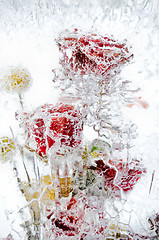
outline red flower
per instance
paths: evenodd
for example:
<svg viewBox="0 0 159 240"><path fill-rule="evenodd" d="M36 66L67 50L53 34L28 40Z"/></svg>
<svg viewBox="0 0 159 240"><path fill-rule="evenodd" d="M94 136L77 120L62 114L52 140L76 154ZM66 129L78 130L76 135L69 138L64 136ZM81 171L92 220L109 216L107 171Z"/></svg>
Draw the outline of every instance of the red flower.
<svg viewBox="0 0 159 240"><path fill-rule="evenodd" d="M110 161L114 166L115 164L115 166L118 171L117 176L114 183L115 187L114 189L116 188L120 188L124 191L126 192L127 191L132 190L134 186L141 177L146 171L144 168L140 167L139 162L135 162L127 163L122 162L121 158L119 161L113 163L114 162Z"/></svg>
<svg viewBox="0 0 159 240"><path fill-rule="evenodd" d="M80 228L83 223L83 221L84 209L78 207L77 201L73 196L68 203L67 208L67 210L65 210L61 211L60 209L56 209L56 211L52 212L51 210L51 214L50 214L46 217L51 220L52 224L52 228L51 229L57 236L60 235L75 236L80 233Z"/></svg>
<svg viewBox="0 0 159 240"><path fill-rule="evenodd" d="M59 48L63 55L61 61L62 65L68 72L70 71L74 73L78 72L83 75L87 73L104 74L110 74L110 70L114 69L114 74L120 71L118 67L130 61L134 54L129 53L128 47L127 47L125 42L120 42L116 41L113 37L105 37L98 35L94 34L90 34L79 36L77 31L71 36L57 39L57 43Z"/></svg>
<svg viewBox="0 0 159 240"><path fill-rule="evenodd" d="M146 171L145 169L139 166L139 162L124 163L122 160L123 159L121 159L117 161L113 161L109 160L109 164L111 165L107 165L102 161L104 160L99 160L95 161L96 165L97 166L90 166L89 168L98 172L98 173L103 175L104 180L104 184L106 188L108 188L112 189L115 194L115 196L120 196L119 192L121 188L124 191L132 190L134 186L141 177Z"/></svg>
<svg viewBox="0 0 159 240"><path fill-rule="evenodd" d="M104 182L106 187L110 187L113 186L114 179L116 175L117 170L116 172L115 168L112 168L104 163L103 160L97 160L96 162L95 160L96 166L91 166L90 169L95 170L100 174L102 174L104 178Z"/></svg>
<svg viewBox="0 0 159 240"><path fill-rule="evenodd" d="M93 233L93 236L96 236L96 239L101 239L101 238L104 234L105 229L107 228L107 224L105 223L103 218L102 224L104 224L102 227L97 220L97 223L96 220L98 214L98 218L100 214L101 213L97 212L97 207L95 207L91 201L92 201L92 199L88 200L88 198L83 196L83 198L75 199L73 196L70 200L67 205L66 210L60 210L60 206L58 207L57 205L56 210L52 211L48 209L49 213L47 217L51 223L51 229L55 236L74 236L75 239L81 239L79 240L85 239L85 238L89 232ZM99 201L96 198L95 201ZM97 215L95 216L96 213Z"/></svg>
<svg viewBox="0 0 159 240"><path fill-rule="evenodd" d="M36 150L41 156L45 156L48 150L56 143L61 147L66 146L73 148L77 147L81 142L82 121L82 117L79 111L78 111L71 105L61 104L57 106L49 105L45 105L40 107L32 114L28 117L28 121L26 124L28 132L28 141L32 137L34 138L37 144L37 148Z"/></svg>

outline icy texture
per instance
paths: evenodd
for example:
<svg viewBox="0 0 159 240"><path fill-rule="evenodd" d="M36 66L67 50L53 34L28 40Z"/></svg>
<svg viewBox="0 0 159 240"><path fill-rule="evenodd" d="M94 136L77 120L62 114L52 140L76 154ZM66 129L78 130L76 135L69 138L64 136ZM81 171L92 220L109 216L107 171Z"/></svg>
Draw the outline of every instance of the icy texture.
<svg viewBox="0 0 159 240"><path fill-rule="evenodd" d="M98 129L98 125L100 125L99 134L105 134L100 132L100 129L113 130L118 131L118 123L115 124L116 119L115 117L121 114L120 109L120 104L125 101L130 102L134 100L127 96L128 89L126 88L127 83L118 78L122 65L129 63L133 56L129 51L125 42L118 42L111 36L101 36L93 33L82 33L76 29L73 33L65 32L56 40L61 53L59 70L55 70L54 82L61 88L66 98L68 97L68 99L73 97L78 100L82 106L81 107L85 115L85 121L90 125L94 125L94 128ZM106 133L110 139L109 131L106 131Z"/></svg>
<svg viewBox="0 0 159 240"><path fill-rule="evenodd" d="M41 156L47 156L53 154L53 152L60 154L62 154L67 151L70 151L71 149L76 148L80 145L82 137L81 130L82 132L82 116L80 112L74 108L74 106L66 104L60 104L55 106L51 105L45 105L38 108L32 113L28 114L24 112L22 116L20 116L21 120L21 124L25 128L27 132L27 136L26 143L29 146L34 150ZM35 141L36 143L36 148L34 149Z"/></svg>
<svg viewBox="0 0 159 240"><path fill-rule="evenodd" d="M0 16L0 41L1 67L9 67L15 64L25 66L31 74L34 80L32 88L22 96L13 95L1 91L0 99L1 139L7 136L7 144L10 138L14 140L16 155L11 158L8 151L9 143L5 152L11 161L1 163L1 182L6 183L1 185L1 205L2 213L0 238L23 239L118 239L157 239L158 229L158 208L159 204L158 171L158 106L158 60L159 48L158 13L159 5L157 0L126 1L122 0L114 1L100 0L90 1L71 1L67 0L53 1L31 1L1 1ZM56 128L58 138L55 138L55 128L50 129L51 115L47 111L41 112L42 106L58 106L61 102L71 105L81 113L81 119L77 133L74 126L79 121L73 118L72 122L63 121L59 115L55 122L59 126L62 121L62 126L60 133ZM65 37L72 38L73 29L79 29L73 44L74 49L78 50L77 37L81 42L80 51L70 63L74 64L73 68L65 58L60 55L56 43L65 43ZM113 45L113 49L97 48L94 39L102 41L104 36L115 40L111 41L128 45L128 52L123 45L124 64L118 55L122 49ZM85 131L86 127L93 127L90 136L95 131L98 135L97 139L89 142L87 138L92 139ZM109 50L114 59L101 66L108 59L101 56L100 50L105 52ZM56 99L56 92L53 88L52 79L61 87L60 100ZM77 58L83 65L78 72L76 66ZM50 134L52 140L59 142L56 146L48 141ZM3 141L0 146L2 160L4 150ZM44 140L44 151L38 146ZM89 36L89 49L84 43ZM0 74L0 78L3 83L4 75ZM66 137L71 135L73 143ZM63 117L67 119L69 114L65 113ZM67 129L70 124L72 133ZM68 51L68 55L72 56L72 52ZM39 117L43 121L36 122ZM69 133L63 135L65 129ZM60 67L59 59L63 60ZM80 40L84 34L84 40ZM81 131L84 136L81 139Z"/></svg>
<svg viewBox="0 0 159 240"><path fill-rule="evenodd" d="M113 37L105 36L103 37L96 34L79 33L78 29L74 29L74 33L67 32L63 34L65 36L61 36L56 40L60 51L63 55L60 61L63 68L63 73L69 78L75 81L75 75L84 75L94 73L96 76L103 75L103 79L100 80L107 83L107 80L119 72L120 66L129 61L129 59L134 55L130 54L125 42L120 43L116 41Z"/></svg>

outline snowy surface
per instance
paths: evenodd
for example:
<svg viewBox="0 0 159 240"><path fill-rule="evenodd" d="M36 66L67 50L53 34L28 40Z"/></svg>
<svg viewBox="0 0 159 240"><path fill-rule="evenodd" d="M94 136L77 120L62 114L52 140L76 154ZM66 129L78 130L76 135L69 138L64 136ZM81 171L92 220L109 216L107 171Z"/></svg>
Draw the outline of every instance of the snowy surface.
<svg viewBox="0 0 159 240"><path fill-rule="evenodd" d="M119 40L127 39L132 47L132 51L134 55L133 63L123 69L121 76L126 80L131 80L131 88L140 89L134 96L139 97L148 103L148 108L144 110L139 103L130 108L124 106L123 111L124 116L137 125L138 136L134 142L135 146L132 150L132 155L142 159L147 171L147 173L135 187L133 191L128 195L123 197L129 199L130 209L134 209L133 210L147 232L148 227L147 218L155 213L159 211L159 106L159 19L159 4L158 0L118 0L114 1L106 0L82 1L64 0L51 0L39 1L41 0L28 1L8 0L4 1L0 0L0 76L2 76L5 68L16 65L22 65L28 68L33 78L33 83L31 87L24 95L24 106L29 110L45 103L51 103L55 104L59 96L58 90L53 88L52 77L52 69L55 69L58 65L59 52L54 39L58 37L58 34L66 29L73 30L75 27L86 31L94 30L101 34L112 34ZM11 232L11 222L15 217L17 212L24 204L24 200L18 189L11 165L9 163L0 163L0 239L5 237ZM0 136L12 136L10 130L11 125L13 132L17 133L18 124L15 118L15 113L20 108L17 96L2 92L0 94ZM91 128L85 127L85 136L90 140L96 137L96 133L92 132ZM154 179L150 195L149 192L152 174L155 169ZM132 211L132 228L136 221ZM127 221L125 216L122 218ZM137 226L141 227L140 222Z"/></svg>

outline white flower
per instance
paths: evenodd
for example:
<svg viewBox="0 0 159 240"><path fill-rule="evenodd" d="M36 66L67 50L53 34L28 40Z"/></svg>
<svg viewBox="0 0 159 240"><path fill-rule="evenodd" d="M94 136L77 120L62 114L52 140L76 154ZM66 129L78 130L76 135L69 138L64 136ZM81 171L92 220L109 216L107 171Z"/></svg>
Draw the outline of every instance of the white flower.
<svg viewBox="0 0 159 240"><path fill-rule="evenodd" d="M26 90L30 85L32 81L32 77L27 68L19 67L10 67L7 71L5 75L0 79L0 88L5 91L13 93L16 92L20 93Z"/></svg>

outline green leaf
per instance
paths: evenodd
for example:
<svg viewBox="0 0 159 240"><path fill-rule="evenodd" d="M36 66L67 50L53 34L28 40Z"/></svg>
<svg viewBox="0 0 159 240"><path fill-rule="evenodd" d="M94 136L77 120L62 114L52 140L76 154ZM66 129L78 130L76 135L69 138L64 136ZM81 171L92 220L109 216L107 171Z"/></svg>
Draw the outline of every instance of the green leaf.
<svg viewBox="0 0 159 240"><path fill-rule="evenodd" d="M99 150L99 147L97 146L93 146L91 150L91 153L96 150Z"/></svg>

